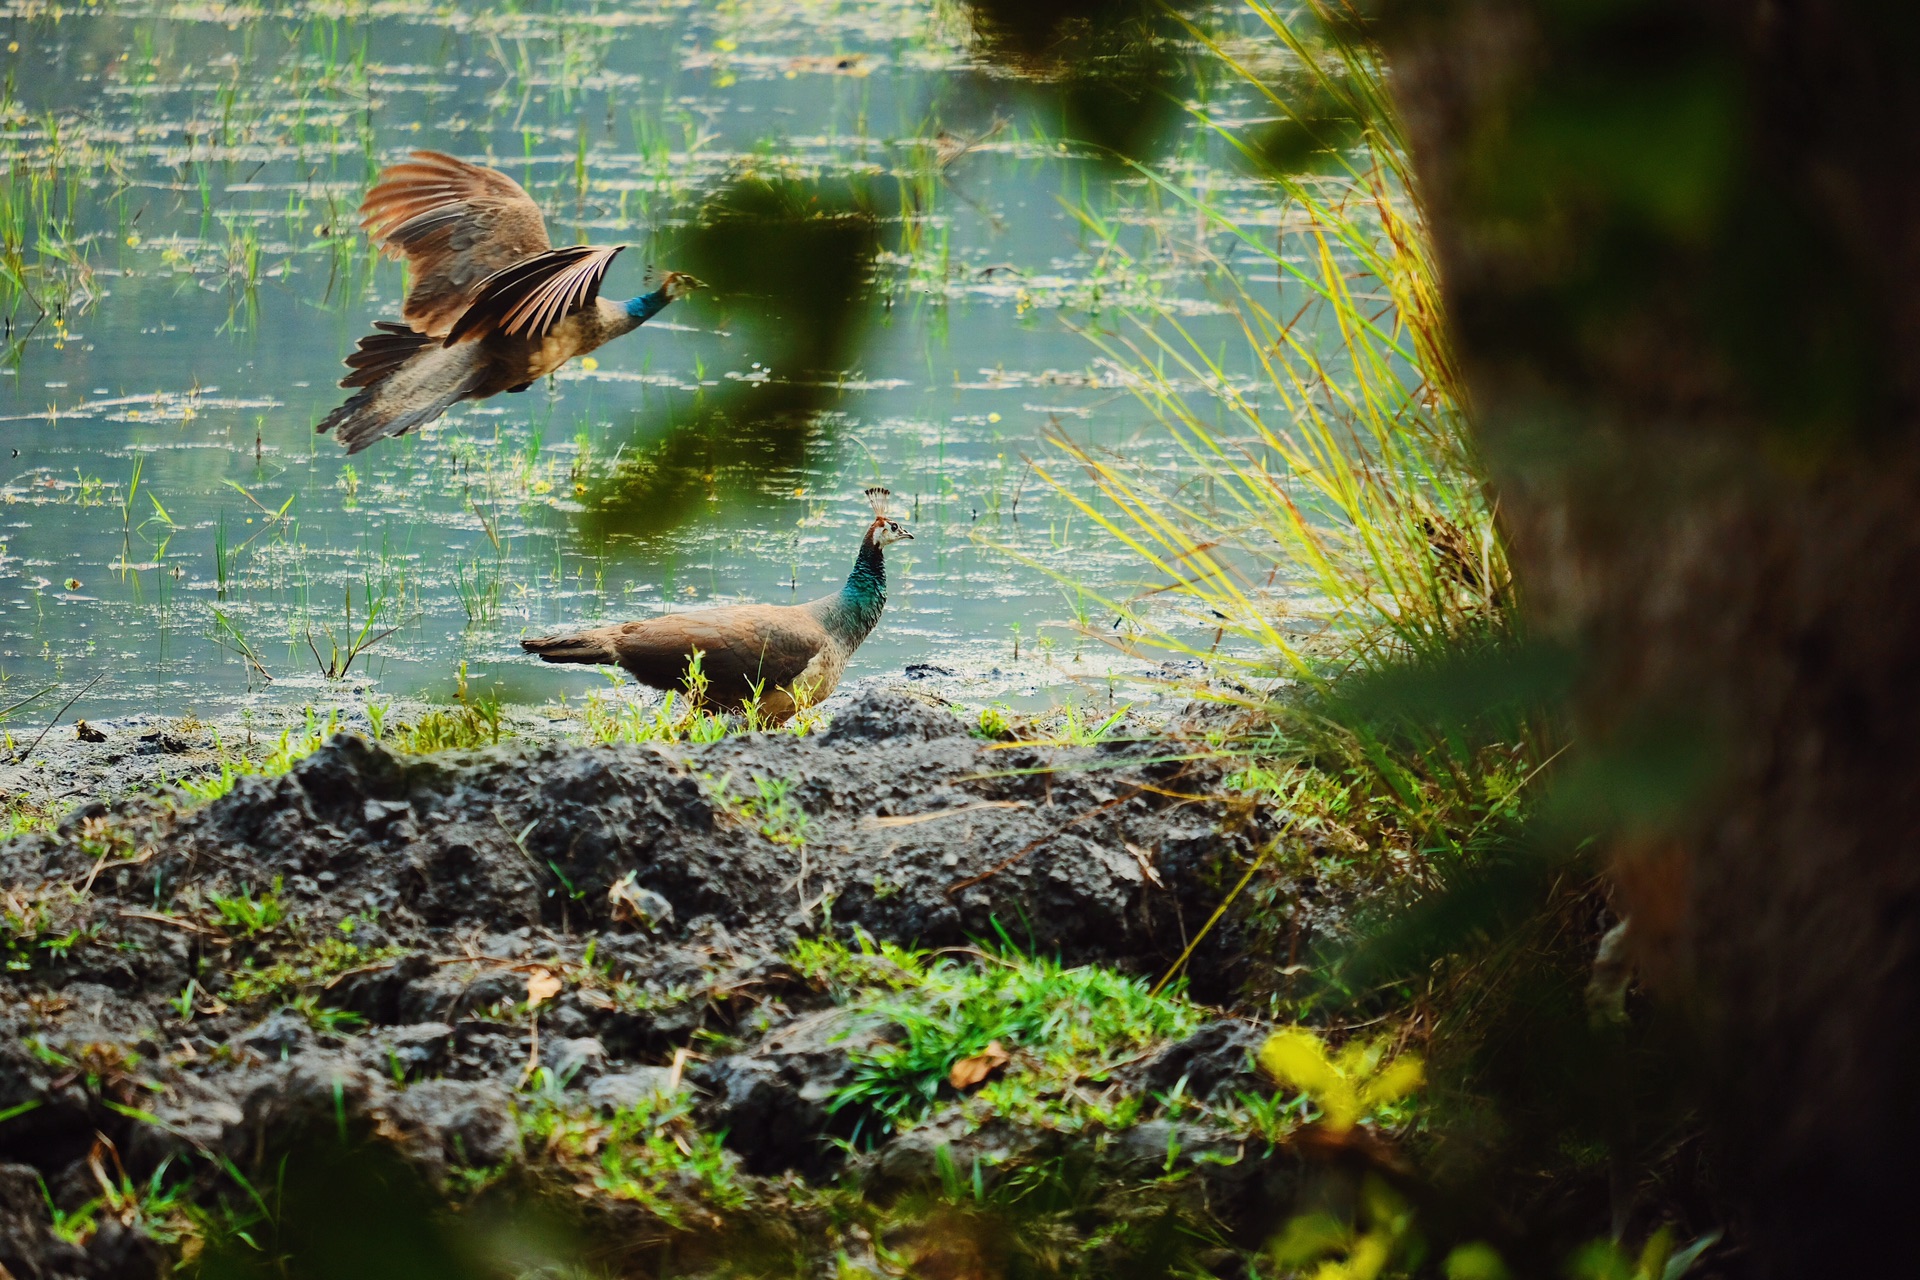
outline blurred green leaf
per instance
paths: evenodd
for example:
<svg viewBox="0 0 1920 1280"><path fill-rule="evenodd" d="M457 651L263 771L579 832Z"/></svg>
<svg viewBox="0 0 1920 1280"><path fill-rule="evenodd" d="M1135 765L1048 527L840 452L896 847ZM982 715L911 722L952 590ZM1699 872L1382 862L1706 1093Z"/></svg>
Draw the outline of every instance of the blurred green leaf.
<svg viewBox="0 0 1920 1280"><path fill-rule="evenodd" d="M673 251L675 268L698 276L712 288L704 305L724 307L741 349L755 357L767 376L750 381L734 379L665 420L635 423L633 437L622 449L623 466L590 494L583 529L591 536L650 537L670 530L729 495L761 486L769 476L803 468L820 433L818 414L841 396L838 385L858 355L873 305L869 281L879 244L879 201L858 181L813 182L748 177L715 195Z"/></svg>

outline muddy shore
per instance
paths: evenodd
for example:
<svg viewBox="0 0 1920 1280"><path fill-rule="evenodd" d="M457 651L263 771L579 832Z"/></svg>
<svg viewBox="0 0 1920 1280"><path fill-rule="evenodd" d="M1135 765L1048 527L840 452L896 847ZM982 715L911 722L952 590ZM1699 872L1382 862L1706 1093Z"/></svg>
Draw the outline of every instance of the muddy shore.
<svg viewBox="0 0 1920 1280"><path fill-rule="evenodd" d="M0 845L11 932L0 1009L0 1264L18 1279L160 1275L172 1253L136 1211L101 1212L101 1171L139 1186L164 1166L184 1197L220 1201L315 1125L366 1134L454 1204L462 1187L513 1185L536 1200L568 1179L526 1131L532 1089L549 1115L616 1116L646 1099L679 1098L676 1123L718 1140L727 1178L749 1186L925 1183L958 1152L993 1176L1072 1149L1146 1184L1181 1169L1221 1230L1267 1222L1288 1157L1165 1108L1168 1089L1194 1096L1264 1088L1247 1063L1258 1029L1230 1012L1251 944L1234 912L1205 935L1188 963L1199 1030L1148 1048L1095 1084L1142 1101L1125 1123L1079 1130L964 1115L951 1088L921 1123L848 1147L862 1117L833 1101L865 1045L894 1032L851 1017L788 958L805 938L975 950L999 937L1027 952L1151 977L1167 971L1221 900L1224 880L1278 834L1261 813L1223 800L1216 770L1165 738L1074 748L982 741L944 706L872 689L845 700L823 733L741 735L702 747L588 746L527 738L486 750L403 757L347 731L279 778L243 778L228 796L196 808L163 790L79 806L56 829ZM722 1239L728 1212L710 1203L682 1214L646 1209L646 1240ZM577 1186L593 1240L634 1239L636 1207ZM95 1226L66 1240L48 1223L49 1203L70 1214L94 1202ZM865 1247L838 1235L811 1242L819 1258ZM1310 883L1296 893L1309 936L1319 925Z"/></svg>

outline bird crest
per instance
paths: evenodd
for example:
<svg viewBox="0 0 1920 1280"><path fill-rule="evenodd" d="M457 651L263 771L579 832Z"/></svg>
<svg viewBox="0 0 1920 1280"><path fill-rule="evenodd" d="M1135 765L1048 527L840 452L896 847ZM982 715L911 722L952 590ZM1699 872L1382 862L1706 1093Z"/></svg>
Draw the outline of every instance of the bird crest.
<svg viewBox="0 0 1920 1280"><path fill-rule="evenodd" d="M874 512L874 520L868 531L868 540L878 547L884 547L903 540L910 540L913 536L890 512L892 494L888 489L881 487L872 487L863 491Z"/></svg>

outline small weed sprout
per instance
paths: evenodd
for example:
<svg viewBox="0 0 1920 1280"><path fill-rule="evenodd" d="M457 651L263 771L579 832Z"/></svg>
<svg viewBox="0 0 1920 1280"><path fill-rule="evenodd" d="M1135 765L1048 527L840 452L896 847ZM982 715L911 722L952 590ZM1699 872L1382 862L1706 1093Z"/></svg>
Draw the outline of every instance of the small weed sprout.
<svg viewBox="0 0 1920 1280"><path fill-rule="evenodd" d="M395 949L364 947L342 936L326 935L275 962L257 968L251 961L233 973L229 987L219 996L231 1005L271 1001L290 1008L301 995L316 995L327 982L350 969L395 958L403 953ZM311 1021L328 1016L303 1009L298 1010Z"/></svg>
<svg viewBox="0 0 1920 1280"><path fill-rule="evenodd" d="M565 1167L573 1168L612 1198L633 1202L670 1225L685 1226L691 1221L689 1211L704 1206L709 1212L741 1209L748 1203L747 1191L736 1172L734 1157L722 1146L721 1137L692 1123L692 1099L686 1092L649 1097L606 1118L567 1110L567 1095L552 1087L535 1094L527 1132Z"/></svg>
<svg viewBox="0 0 1920 1280"><path fill-rule="evenodd" d="M502 589L500 570L497 565L491 569L485 568L478 560L456 566L456 589L470 626L493 622L499 618Z"/></svg>
<svg viewBox="0 0 1920 1280"><path fill-rule="evenodd" d="M313 708L307 707L304 727L297 735L294 730L283 730L274 747L264 759L256 760L231 754L215 733L215 748L220 760L219 772L211 778L182 780L176 785L196 803L206 803L226 795L243 776L275 777L286 773L297 763L319 749L341 726L338 711L331 711L324 722L319 720Z"/></svg>
<svg viewBox="0 0 1920 1280"><path fill-rule="evenodd" d="M1276 1032L1259 1051L1259 1065L1276 1082L1310 1096L1318 1110L1321 1124L1331 1131L1343 1134L1368 1117L1391 1114L1392 1108L1424 1085L1424 1070L1419 1056L1409 1053L1390 1056L1389 1039L1355 1039L1333 1052L1317 1034L1303 1027L1291 1027Z"/></svg>
<svg viewBox="0 0 1920 1280"><path fill-rule="evenodd" d="M284 1006L287 1010L300 1016L317 1032L324 1035L350 1034L365 1023L364 1017L356 1012L322 1004L318 994L309 992L294 997Z"/></svg>
<svg viewBox="0 0 1920 1280"><path fill-rule="evenodd" d="M276 877L270 890L256 897L246 890L235 896L209 895L208 902L226 927L249 937L268 931L285 919L285 908L279 896L283 888L283 878Z"/></svg>
<svg viewBox="0 0 1920 1280"><path fill-rule="evenodd" d="M991 741L1006 741L1012 739L1015 735L1011 712L1002 705L993 704L980 708L973 731L976 736Z"/></svg>
<svg viewBox="0 0 1920 1280"><path fill-rule="evenodd" d="M731 774L716 781L709 776L703 780L703 788L716 806L774 843L798 847L805 844L810 815L792 796L794 780L753 774L754 793L750 795L733 795Z"/></svg>

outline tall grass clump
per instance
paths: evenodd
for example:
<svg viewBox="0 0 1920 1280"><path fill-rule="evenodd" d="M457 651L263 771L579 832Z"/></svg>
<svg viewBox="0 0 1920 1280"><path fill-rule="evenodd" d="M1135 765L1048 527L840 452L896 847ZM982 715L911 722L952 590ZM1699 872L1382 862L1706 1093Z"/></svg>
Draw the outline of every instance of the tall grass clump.
<svg viewBox="0 0 1920 1280"><path fill-rule="evenodd" d="M1174 451L1172 469L1139 460L1153 448L1104 449L1056 430L1050 442L1066 465L1039 469L1061 495L1142 561L1152 577L1134 596L1102 601L1125 627L1097 631L1112 642L1202 660L1211 676L1202 695L1241 705L1248 734L1341 781L1306 788L1352 832L1392 824L1413 844L1450 848L1510 810L1545 749L1525 714L1481 717L1464 737L1420 710L1347 695L1376 677L1418 686L1408 668L1445 682L1465 654L1503 654L1511 640L1511 582L1490 496L1468 434L1466 397L1447 337L1432 251L1401 129L1377 52L1331 20L1305 27L1264 0L1246 0L1262 27L1261 39L1233 43L1191 28L1255 101L1235 114L1278 118L1250 126L1201 115L1201 125L1263 179L1279 214L1279 233L1142 164L1135 165L1159 199L1184 210L1198 235L1179 250L1202 257L1232 338L1166 309L1086 332L1111 377L1134 395ZM1299 800L1299 770L1266 758L1237 775L1252 788ZM1131 255L1112 225L1084 216L1104 255ZM1311 0L1305 19L1329 17L1321 0Z"/></svg>
<svg viewBox="0 0 1920 1280"><path fill-rule="evenodd" d="M1399 126L1371 51L1330 36L1311 46L1262 0L1248 0L1285 50L1294 53L1322 101L1332 99L1359 132L1354 144L1307 157L1331 172L1303 174L1281 167L1272 125L1262 132L1203 121L1267 180L1281 211L1279 236L1148 168L1140 171L1161 194L1187 207L1207 232L1195 246L1242 341L1229 355L1175 313L1136 317L1120 329L1087 331L1114 374L1179 448L1185 463L1176 480L1056 432L1054 445L1091 478L1106 504L1096 503L1050 471L1047 477L1088 516L1135 551L1162 578L1154 590L1115 604L1158 644L1245 671L1309 680L1392 655L1436 652L1501 612L1508 575L1480 472L1464 430L1464 397L1446 336L1433 261ZM1200 35L1269 107L1300 129L1300 88L1273 84L1256 61ZM1110 230L1106 253L1127 254Z"/></svg>

